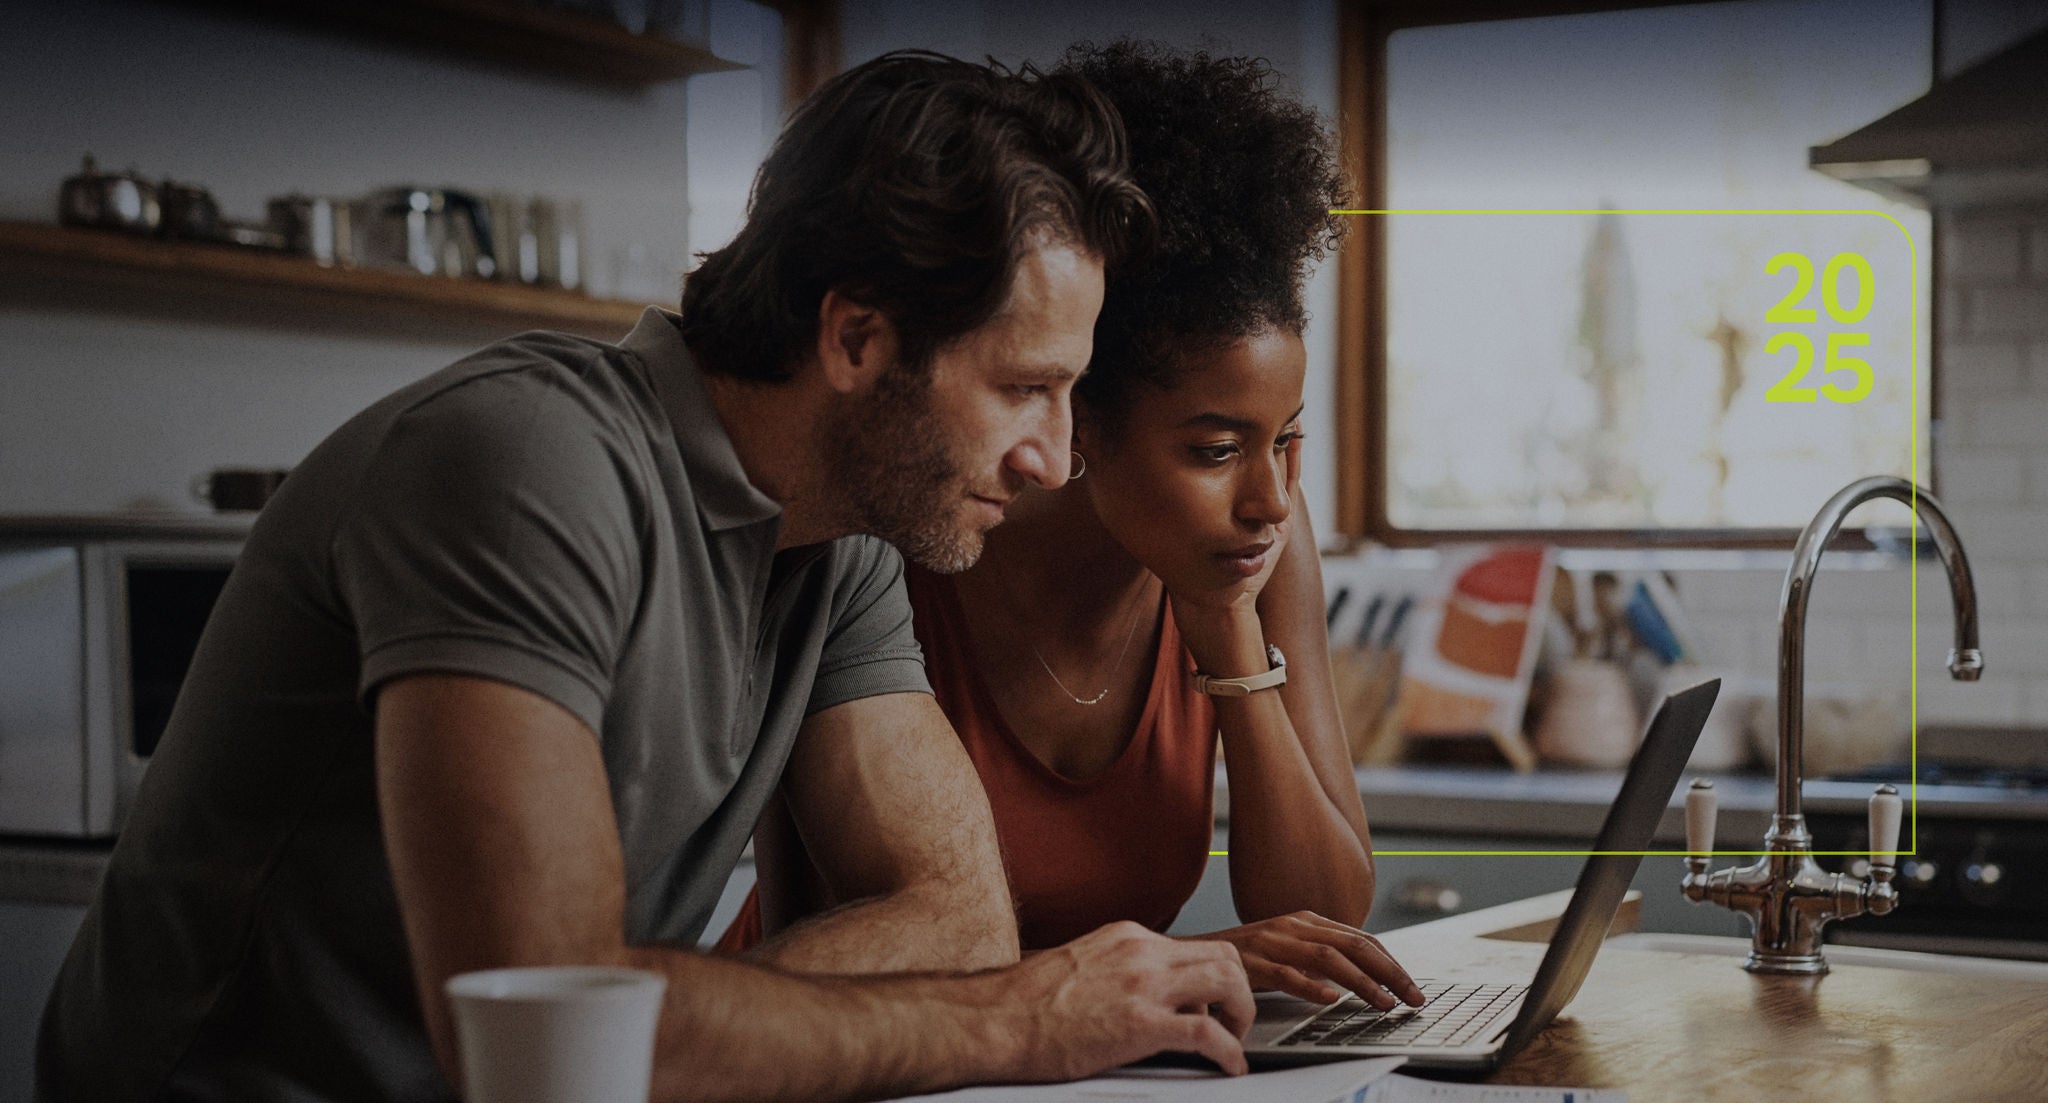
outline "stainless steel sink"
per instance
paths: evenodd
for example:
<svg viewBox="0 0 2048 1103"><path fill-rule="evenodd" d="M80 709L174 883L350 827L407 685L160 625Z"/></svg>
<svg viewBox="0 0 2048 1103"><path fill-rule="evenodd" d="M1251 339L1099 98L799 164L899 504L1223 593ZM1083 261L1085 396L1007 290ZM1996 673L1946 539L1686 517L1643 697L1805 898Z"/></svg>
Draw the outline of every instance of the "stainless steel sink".
<svg viewBox="0 0 2048 1103"><path fill-rule="evenodd" d="M1842 965L1897 969L2048 983L2048 963L1829 944L1825 950L1829 962ZM1746 957L1751 950L1751 940L1731 937L1649 932L1637 932L1610 937L1603 945L1610 948L1737 957Z"/></svg>

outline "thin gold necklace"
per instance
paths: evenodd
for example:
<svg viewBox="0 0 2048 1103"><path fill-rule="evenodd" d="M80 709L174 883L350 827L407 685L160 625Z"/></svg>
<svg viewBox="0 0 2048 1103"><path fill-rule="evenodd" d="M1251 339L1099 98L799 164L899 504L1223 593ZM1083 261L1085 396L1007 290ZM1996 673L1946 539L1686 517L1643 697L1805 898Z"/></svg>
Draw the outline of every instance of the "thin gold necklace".
<svg viewBox="0 0 2048 1103"><path fill-rule="evenodd" d="M1148 603L1141 601L1134 611L1123 643L1109 673L1109 684L1093 697L1085 698L1076 695L1053 670L1026 634L1025 639L1027 646L1044 670L1062 692L1078 705L1091 706L1098 704L1108 696L1115 683L1115 675L1120 669L1135 635L1135 628ZM1015 601L1007 574L1000 566L991 561L996 569L1005 600L1011 607L1013 615L1021 625L1025 619Z"/></svg>

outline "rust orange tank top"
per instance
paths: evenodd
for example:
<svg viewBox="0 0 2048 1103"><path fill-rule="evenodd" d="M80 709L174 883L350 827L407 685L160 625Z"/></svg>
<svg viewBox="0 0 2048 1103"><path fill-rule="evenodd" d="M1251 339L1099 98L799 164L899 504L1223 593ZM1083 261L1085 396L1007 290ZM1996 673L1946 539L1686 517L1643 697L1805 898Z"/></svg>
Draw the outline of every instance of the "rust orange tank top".
<svg viewBox="0 0 2048 1103"><path fill-rule="evenodd" d="M1103 773L1083 781L1062 776L1037 759L1006 726L979 671L952 579L910 566L905 578L934 693L961 739L987 791L1018 911L1021 944L1026 951L1058 945L1115 920L1131 920L1158 931L1169 926L1197 886L1204 871L1213 829L1213 786L1216 739L1213 707L1193 686L1193 667L1167 608L1139 725L1121 755ZM718 949L734 953L761 940L757 899L751 895Z"/></svg>

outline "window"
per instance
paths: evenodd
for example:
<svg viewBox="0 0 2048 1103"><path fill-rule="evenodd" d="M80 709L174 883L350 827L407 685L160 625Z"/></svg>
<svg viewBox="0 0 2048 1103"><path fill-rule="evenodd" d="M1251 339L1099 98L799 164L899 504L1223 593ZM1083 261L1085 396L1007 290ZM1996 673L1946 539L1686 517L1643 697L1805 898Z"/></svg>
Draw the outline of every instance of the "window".
<svg viewBox="0 0 2048 1103"><path fill-rule="evenodd" d="M1340 522L1347 531L1401 544L1535 531L1561 543L1783 543L1835 489L1864 474L1928 477L1929 216L1809 169L1806 153L1920 96L1932 81L1932 18L1928 0L1750 0L1746 2L1634 5L1535 3L1358 5L1346 13L1345 136L1368 183L1365 208L1392 212L1540 210L1559 213L1389 213L1358 216L1347 252L1340 376ZM1869 508L1868 523L1905 524L1907 511ZM1708 210L1792 211L1786 214L1704 214Z"/></svg>

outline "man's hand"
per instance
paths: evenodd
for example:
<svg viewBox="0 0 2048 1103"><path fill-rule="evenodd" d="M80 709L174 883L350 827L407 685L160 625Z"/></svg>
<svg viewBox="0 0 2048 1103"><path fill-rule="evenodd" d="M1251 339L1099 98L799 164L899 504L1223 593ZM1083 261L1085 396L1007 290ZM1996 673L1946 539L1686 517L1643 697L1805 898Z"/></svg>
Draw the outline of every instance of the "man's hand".
<svg viewBox="0 0 2048 1103"><path fill-rule="evenodd" d="M1167 1051L1200 1054L1234 1076L1248 1070L1240 1041L1253 1022L1256 1007L1237 950L1226 942L1183 942L1160 936L1132 922L1117 922L1054 949L1036 953L1008 971L1014 996L1007 1005L1025 1041L1022 1078L1047 1081L1073 1079Z"/></svg>
<svg viewBox="0 0 2048 1103"><path fill-rule="evenodd" d="M1251 986L1264 990L1277 990L1311 1002L1333 1002L1343 994L1329 982L1344 986L1377 1009L1391 1009L1398 1000L1421 1007L1424 995L1409 975L1372 935L1309 911L1299 912L1216 932L1186 938L1197 941L1220 941L1237 947Z"/></svg>

